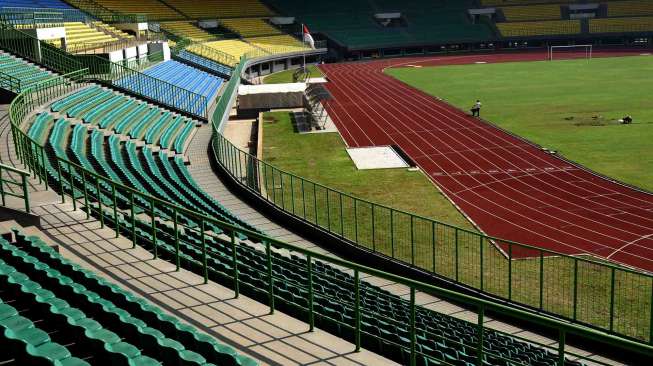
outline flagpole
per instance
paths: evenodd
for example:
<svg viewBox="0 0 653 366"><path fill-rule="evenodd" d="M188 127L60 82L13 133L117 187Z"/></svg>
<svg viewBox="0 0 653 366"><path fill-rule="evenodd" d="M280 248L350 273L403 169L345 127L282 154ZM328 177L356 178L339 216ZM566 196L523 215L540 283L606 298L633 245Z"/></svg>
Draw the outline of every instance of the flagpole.
<svg viewBox="0 0 653 366"><path fill-rule="evenodd" d="M306 43L305 30L305 26L303 22L301 26L302 41L304 46L303 51L303 67L304 73L306 70Z"/></svg>

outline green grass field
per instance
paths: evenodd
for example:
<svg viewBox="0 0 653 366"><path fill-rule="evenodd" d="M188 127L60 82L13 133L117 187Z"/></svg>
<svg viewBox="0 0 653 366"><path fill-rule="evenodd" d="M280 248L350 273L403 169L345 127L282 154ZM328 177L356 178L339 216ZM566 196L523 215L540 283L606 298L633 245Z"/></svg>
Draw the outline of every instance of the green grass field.
<svg viewBox="0 0 653 366"><path fill-rule="evenodd" d="M653 191L653 111L651 104L653 85L653 57L640 56L636 57L600 58L589 60L579 60L465 65L458 66L388 69L387 73L432 95L440 97L464 110L468 110L477 98L483 102L482 117L516 134L550 149L556 150L566 157L598 172L645 189ZM633 125L620 125L617 120L627 114L633 115Z"/></svg>
<svg viewBox="0 0 653 366"><path fill-rule="evenodd" d="M263 82L266 84L293 83L293 73L296 71L294 70L288 70L275 73L268 75L264 77ZM310 77L322 77L323 75L322 73L316 65L307 65L310 72Z"/></svg>
<svg viewBox="0 0 653 366"><path fill-rule="evenodd" d="M421 172L412 172L402 169L357 170L346 151L344 143L338 133L302 134L295 133L289 113L279 112L266 114L273 117L275 122L264 122L264 139L263 160L278 168L341 191L381 204L408 211L419 215L433 218L465 228L472 229L471 225ZM387 186L401 184L402 189L387 189Z"/></svg>

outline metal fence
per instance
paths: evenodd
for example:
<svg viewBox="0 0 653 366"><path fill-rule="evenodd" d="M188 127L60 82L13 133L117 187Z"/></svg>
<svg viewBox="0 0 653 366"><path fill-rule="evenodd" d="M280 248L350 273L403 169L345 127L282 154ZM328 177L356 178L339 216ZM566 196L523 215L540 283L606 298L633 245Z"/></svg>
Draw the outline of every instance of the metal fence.
<svg viewBox="0 0 653 366"><path fill-rule="evenodd" d="M591 259L571 256L534 246L522 244L492 237L358 198L280 169L235 146L220 133L224 119L219 117L228 114L226 98L236 98L235 92L225 91L213 118L214 127L213 150L216 160L234 179L253 193L287 213L318 229L377 254L401 261L417 269L445 277L465 286L480 290L488 294L616 334L653 344L653 275ZM229 86L239 83L240 79L233 77Z"/></svg>
<svg viewBox="0 0 653 366"><path fill-rule="evenodd" d="M99 219L102 227L107 225L132 240L134 246L139 245L149 250L155 259L161 257L175 263L177 269L184 268L201 274L205 281L215 280L233 288L236 296L242 293L268 303L272 314L278 307L308 322L311 331L315 326L337 325L331 331L353 342L357 350L363 347L373 347L374 342L398 348L404 363L414 365L428 362L449 365L454 361L435 357L420 345L424 338L466 350L479 366L488 356L514 366L525 363L490 347L494 338L502 332L486 329L486 313L500 313L508 319L545 328L557 334L558 343L552 346L527 341L549 350L560 366L564 365L566 356L586 360L584 356L575 354L566 347L566 338L571 336L606 344L647 357L653 356L653 347L566 322L412 280L284 243L258 233L241 228L189 210L120 184L84 168L66 159L49 154L47 149L25 135L23 123L35 109L80 87L74 80L82 80L89 70L80 70L26 89L12 103L9 111L13 136L19 159L41 180L53 182L63 201L72 197L72 205ZM399 301L408 312L408 322L400 325L388 319L390 326L405 326L409 339L400 344L383 334L375 334L365 331L363 319L378 318L384 316L363 300L368 296L383 296L360 279L366 276L396 283L408 287L409 298ZM476 319L471 322L456 320L456 324L475 330L467 340L453 339L445 333L436 333L417 321L418 317L431 312L416 303L417 292L426 292L446 301L461 303L476 311ZM350 300L329 298L322 292L317 280L338 282L352 290ZM282 267L301 273L302 283L292 283L293 287L302 289L303 298L289 297L280 285L289 280L278 270ZM208 257L218 249L229 252L221 260L228 262L230 269L208 265ZM325 301L341 304L344 312L353 316L339 319L320 305ZM329 278L324 268L339 268L341 272L350 274L349 280ZM233 99L239 82L237 76L229 84L225 99ZM248 259L254 256L263 256L265 265L254 267ZM253 271L260 274L261 282L257 285L251 280ZM231 100L219 105L220 111L228 111Z"/></svg>
<svg viewBox="0 0 653 366"><path fill-rule="evenodd" d="M21 91L21 80L3 72L0 72L0 88L6 89L18 93Z"/></svg>
<svg viewBox="0 0 653 366"><path fill-rule="evenodd" d="M24 210L28 213L30 213L29 191L27 182L30 176L30 173L13 167L2 164L0 164L0 193L2 200L2 205L7 206L7 197L14 197L24 201Z"/></svg>

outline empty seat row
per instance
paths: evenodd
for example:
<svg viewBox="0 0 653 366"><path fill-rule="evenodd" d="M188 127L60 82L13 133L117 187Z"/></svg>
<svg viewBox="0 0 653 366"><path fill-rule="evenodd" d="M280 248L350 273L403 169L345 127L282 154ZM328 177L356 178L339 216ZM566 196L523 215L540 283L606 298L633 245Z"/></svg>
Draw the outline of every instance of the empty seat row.
<svg viewBox="0 0 653 366"><path fill-rule="evenodd" d="M48 346L40 346L50 353L49 359L63 360L62 364L101 364L124 365L156 365L164 363L192 365L256 365L253 360L240 356L232 349L221 344L208 335L199 332L191 326L184 324L143 300L63 258L38 237L28 237L18 230L5 236L0 241L0 249L3 258L0 264L0 297L4 303L16 308L22 317L36 321L45 333L35 330L23 331L30 342ZM23 324L24 329L32 329L29 322L17 319L13 321L1 321L6 324ZM12 311L5 308L1 317L8 318ZM52 345L52 340L66 345L66 349Z"/></svg>

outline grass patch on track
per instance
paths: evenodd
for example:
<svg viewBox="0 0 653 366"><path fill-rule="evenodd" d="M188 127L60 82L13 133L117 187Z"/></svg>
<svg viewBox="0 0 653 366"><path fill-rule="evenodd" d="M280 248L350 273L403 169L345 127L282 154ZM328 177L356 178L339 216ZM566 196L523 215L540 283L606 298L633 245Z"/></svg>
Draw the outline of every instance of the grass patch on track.
<svg viewBox="0 0 653 366"><path fill-rule="evenodd" d="M651 91L653 87L653 57L647 56L603 58L576 60L486 64L434 67L388 69L387 73L412 86L443 99L464 110L468 110L477 98L483 102L482 117L509 131L562 154L566 157L600 173L630 184L653 191L653 112L651 105ZM634 124L622 125L616 121L627 114L634 116Z"/></svg>

